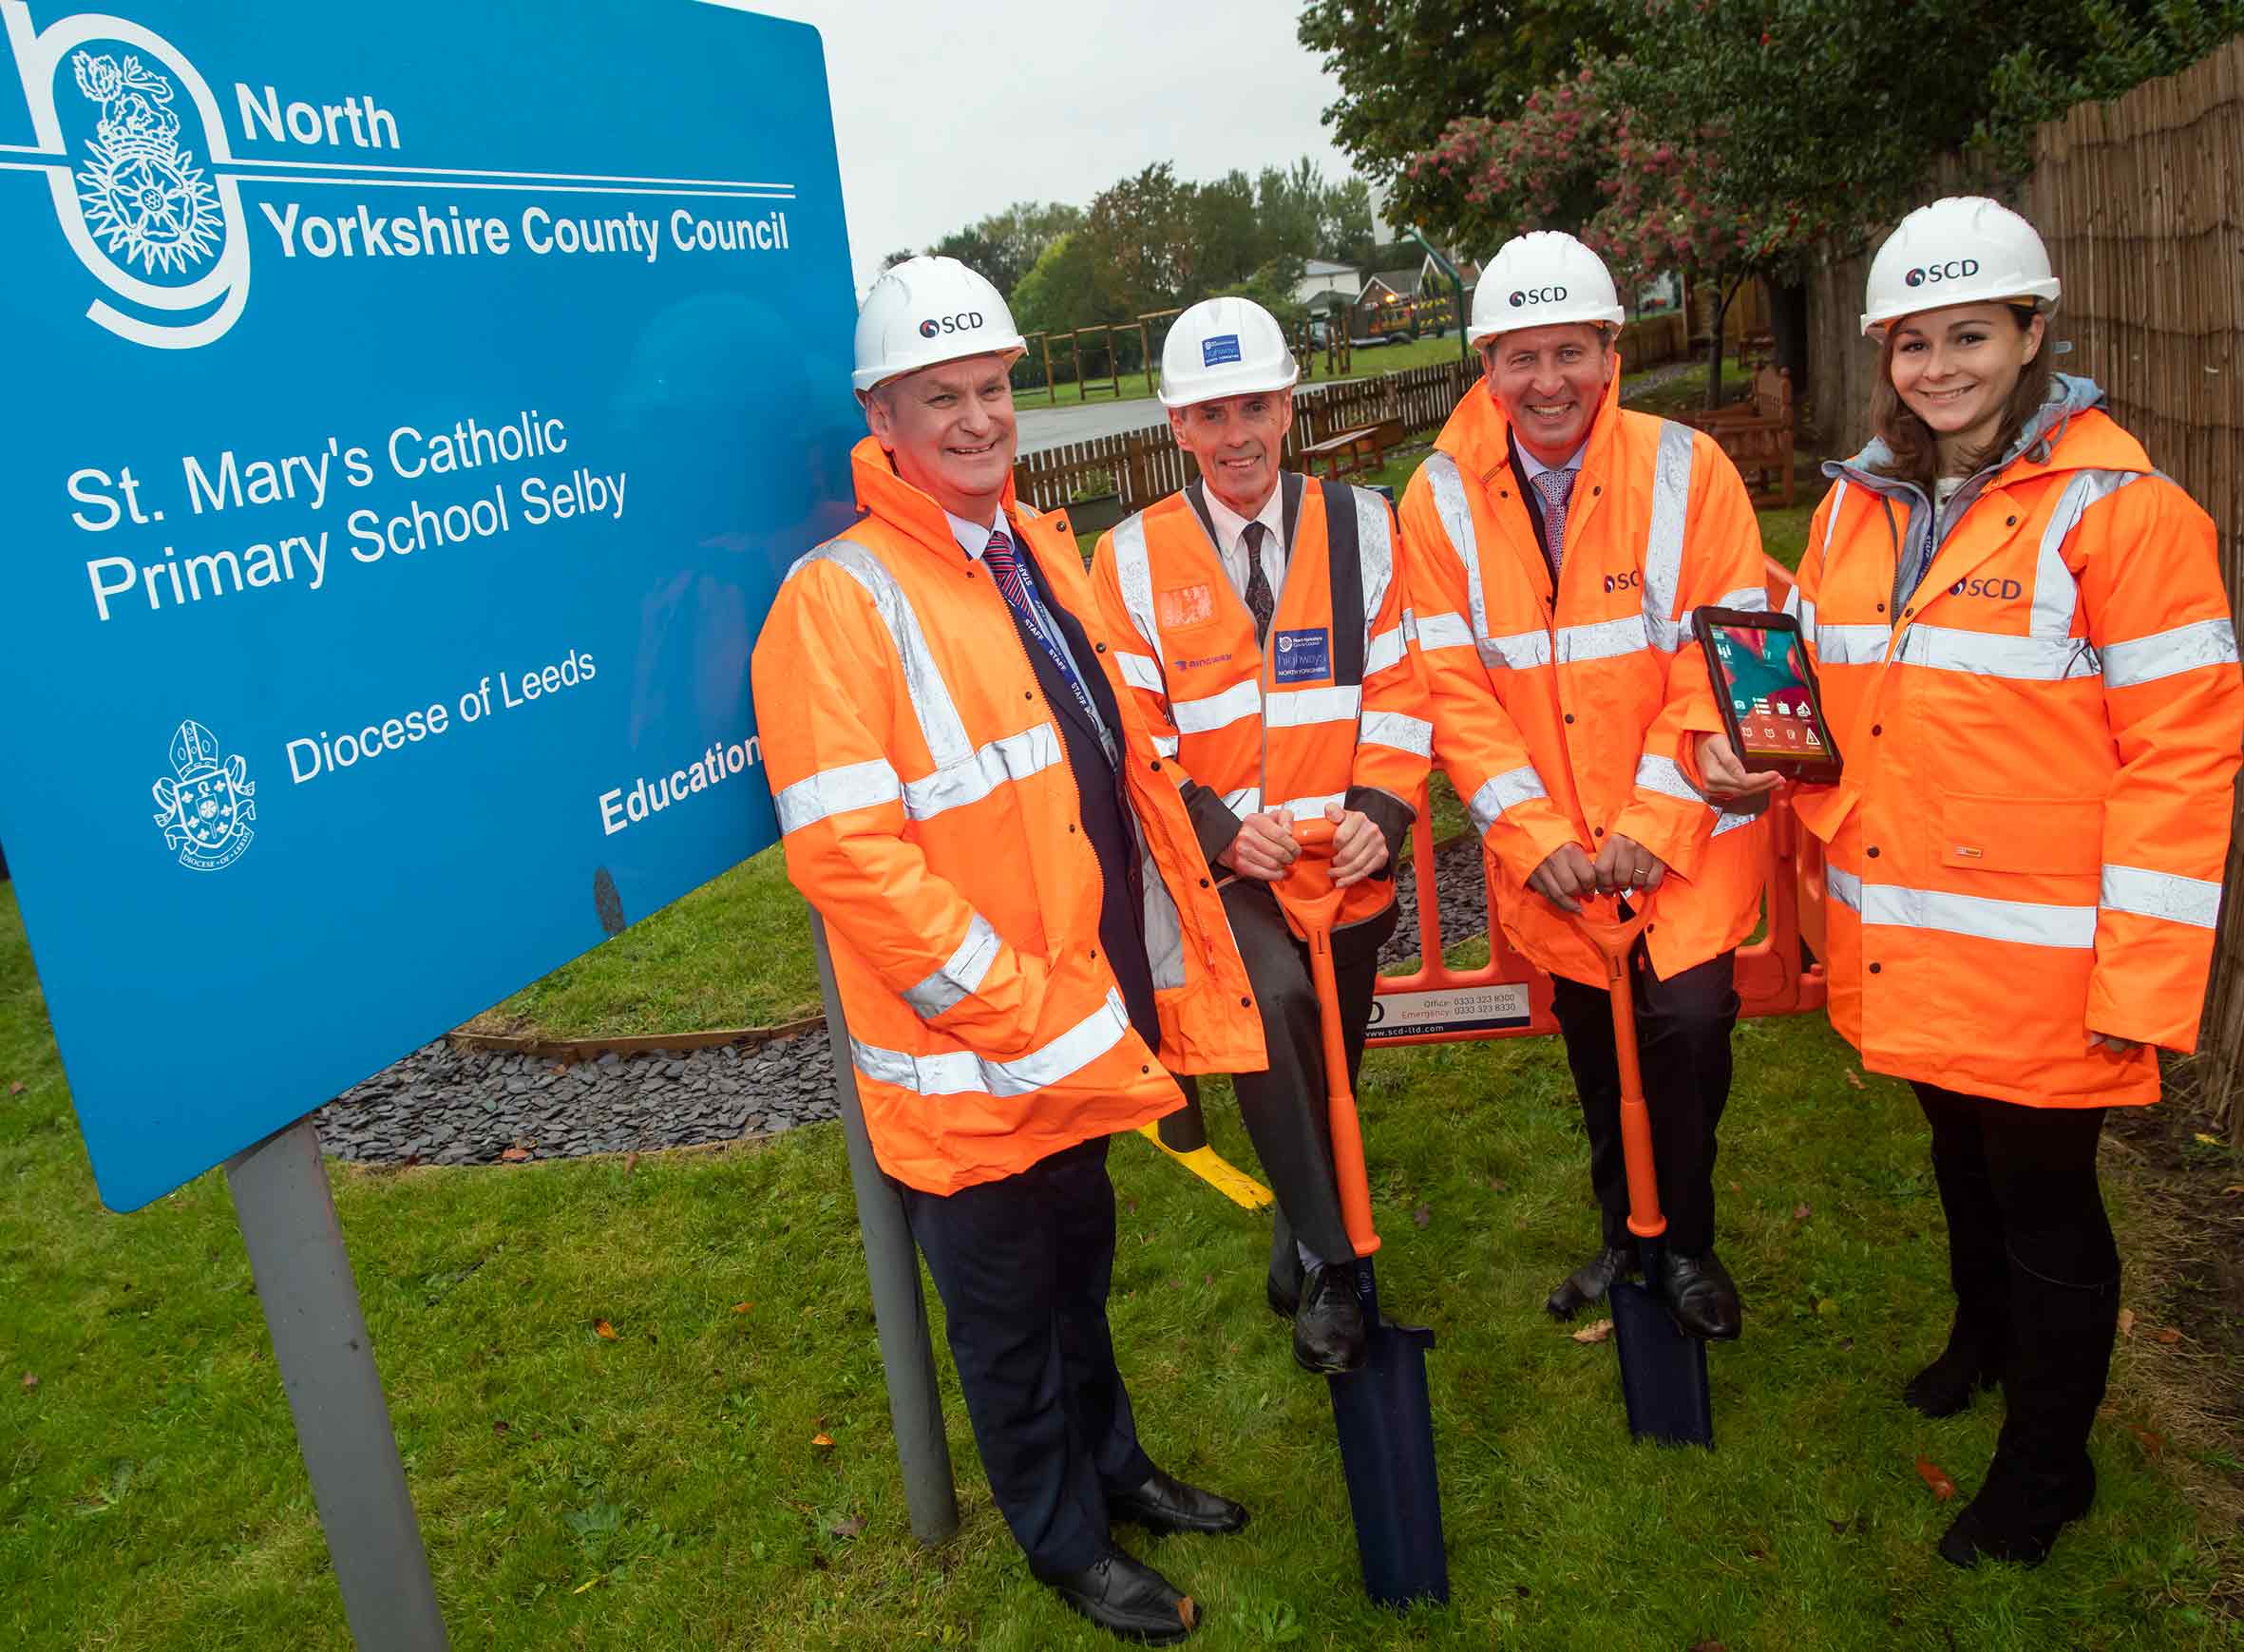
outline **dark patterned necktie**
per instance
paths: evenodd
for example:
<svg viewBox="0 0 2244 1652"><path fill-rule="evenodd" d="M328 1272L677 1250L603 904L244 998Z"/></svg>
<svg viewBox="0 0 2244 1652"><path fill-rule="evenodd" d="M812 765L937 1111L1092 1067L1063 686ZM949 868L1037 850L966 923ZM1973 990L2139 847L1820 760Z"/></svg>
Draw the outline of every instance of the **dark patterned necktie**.
<svg viewBox="0 0 2244 1652"><path fill-rule="evenodd" d="M1265 642L1275 607L1274 594L1265 569L1261 552L1266 530L1261 522L1251 522L1246 525L1243 540L1248 561L1248 575L1245 594L1245 601L1254 620L1258 647Z"/></svg>
<svg viewBox="0 0 2244 1652"><path fill-rule="evenodd" d="M1572 470L1547 469L1533 475L1531 481L1543 502L1543 515L1548 556L1555 580L1562 565L1568 507L1576 472Z"/></svg>

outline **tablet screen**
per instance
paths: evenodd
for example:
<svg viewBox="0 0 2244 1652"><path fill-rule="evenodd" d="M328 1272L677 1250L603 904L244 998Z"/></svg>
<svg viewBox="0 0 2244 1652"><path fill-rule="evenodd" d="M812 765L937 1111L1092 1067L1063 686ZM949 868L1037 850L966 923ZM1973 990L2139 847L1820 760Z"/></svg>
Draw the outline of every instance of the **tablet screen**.
<svg viewBox="0 0 2244 1652"><path fill-rule="evenodd" d="M1797 634L1790 630L1714 623L1708 629L1723 680L1721 690L1727 694L1737 721L1745 758L1818 760L1830 757L1829 745L1816 718L1813 697L1805 680Z"/></svg>

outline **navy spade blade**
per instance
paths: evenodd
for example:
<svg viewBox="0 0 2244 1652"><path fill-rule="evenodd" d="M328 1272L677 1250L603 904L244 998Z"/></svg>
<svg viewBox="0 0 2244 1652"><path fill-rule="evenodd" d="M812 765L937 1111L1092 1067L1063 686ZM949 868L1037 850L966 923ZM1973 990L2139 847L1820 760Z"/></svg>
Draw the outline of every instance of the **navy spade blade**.
<svg viewBox="0 0 2244 1652"><path fill-rule="evenodd" d="M1633 1436L1668 1444L1712 1446L1711 1404L1704 1343L1679 1332L1661 1295L1642 1282L1621 1280L1608 1287L1627 1419Z"/></svg>
<svg viewBox="0 0 2244 1652"><path fill-rule="evenodd" d="M1361 1369L1329 1377L1328 1382L1366 1591L1375 1604L1398 1607L1421 1600L1446 1605L1450 1595L1424 1352L1436 1341L1431 1329L1397 1325L1379 1315L1369 1261L1357 1264L1370 1321L1367 1359Z"/></svg>

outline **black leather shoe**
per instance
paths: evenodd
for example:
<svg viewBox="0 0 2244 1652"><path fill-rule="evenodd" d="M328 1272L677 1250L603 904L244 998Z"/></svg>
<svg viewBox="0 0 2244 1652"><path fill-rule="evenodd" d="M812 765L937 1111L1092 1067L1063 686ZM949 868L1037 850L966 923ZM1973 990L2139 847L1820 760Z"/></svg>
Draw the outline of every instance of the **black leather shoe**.
<svg viewBox="0 0 2244 1652"><path fill-rule="evenodd" d="M1293 1353L1298 1365L1309 1372L1327 1375L1356 1370L1362 1365L1368 1354L1366 1323L1355 1286L1353 1263L1316 1267L1309 1271L1294 1320Z"/></svg>
<svg viewBox="0 0 2244 1652"><path fill-rule="evenodd" d="M1164 1576L1120 1548L1111 1545L1106 1553L1089 1567L1076 1571L1039 1575L1069 1607L1124 1640L1150 1644L1167 1644L1184 1640L1196 1627L1197 1612L1193 1600L1176 1589Z"/></svg>
<svg viewBox="0 0 2244 1652"><path fill-rule="evenodd" d="M1107 1497L1109 1520L1135 1524L1160 1534L1192 1533L1212 1534L1239 1531L1248 1523L1248 1511L1239 1503L1180 1481L1158 1468L1137 1488Z"/></svg>
<svg viewBox="0 0 2244 1652"><path fill-rule="evenodd" d="M1686 1256L1670 1250L1664 1257L1663 1283L1670 1317L1684 1336L1706 1340L1733 1340L1740 1335L1740 1307L1735 1283L1712 1249L1698 1257Z"/></svg>
<svg viewBox="0 0 2244 1652"><path fill-rule="evenodd" d="M1635 1275L1642 1269L1637 1250L1607 1245L1572 1273L1550 1293L1545 1310L1559 1320L1570 1320L1582 1307L1605 1298L1612 1282L1619 1277Z"/></svg>

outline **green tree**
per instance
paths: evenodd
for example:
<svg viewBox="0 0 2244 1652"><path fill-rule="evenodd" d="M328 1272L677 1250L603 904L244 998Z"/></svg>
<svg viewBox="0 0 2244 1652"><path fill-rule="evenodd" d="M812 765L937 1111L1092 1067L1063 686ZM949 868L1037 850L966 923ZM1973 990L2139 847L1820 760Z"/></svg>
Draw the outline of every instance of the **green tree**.
<svg viewBox="0 0 2244 1652"><path fill-rule="evenodd" d="M937 255L954 256L982 274L1008 298L1052 243L1061 236L1080 226L1084 216L1079 208L1060 202L1020 201L951 234L929 250Z"/></svg>
<svg viewBox="0 0 2244 1652"><path fill-rule="evenodd" d="M1322 112L1336 141L1363 173L1389 180L1409 157L1433 145L1452 119L1463 114L1508 114L1532 90L1570 68L1580 53L1605 51L1614 46L1603 10L1576 0L1310 0L1302 10L1296 33L1302 45L1323 55L1323 67L1341 85L1341 96Z"/></svg>

